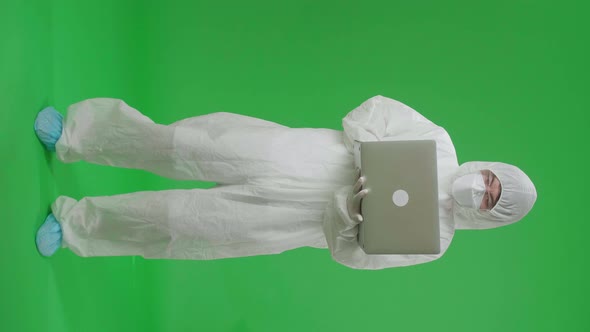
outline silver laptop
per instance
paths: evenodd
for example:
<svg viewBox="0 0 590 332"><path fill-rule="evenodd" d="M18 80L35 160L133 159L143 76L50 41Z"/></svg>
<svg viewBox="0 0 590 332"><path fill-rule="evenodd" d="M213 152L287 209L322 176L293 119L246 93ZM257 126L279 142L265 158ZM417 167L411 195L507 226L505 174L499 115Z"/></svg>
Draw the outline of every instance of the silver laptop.
<svg viewBox="0 0 590 332"><path fill-rule="evenodd" d="M358 242L361 248L368 254L440 254L440 239L438 205L438 190L436 144L435 140L412 140L403 141L355 142L355 161L366 181L362 188L369 188L369 194L361 201L361 212L364 221L359 224Z"/></svg>

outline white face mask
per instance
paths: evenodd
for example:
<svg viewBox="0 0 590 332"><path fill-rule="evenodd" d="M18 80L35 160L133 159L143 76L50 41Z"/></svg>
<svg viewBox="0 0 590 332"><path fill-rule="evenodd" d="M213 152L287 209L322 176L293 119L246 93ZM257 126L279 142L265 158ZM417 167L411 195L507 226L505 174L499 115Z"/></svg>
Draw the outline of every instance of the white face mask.
<svg viewBox="0 0 590 332"><path fill-rule="evenodd" d="M452 186L452 195L456 202L460 205L467 208L479 209L481 205L486 189L482 174L478 172L475 174L467 174L456 179Z"/></svg>

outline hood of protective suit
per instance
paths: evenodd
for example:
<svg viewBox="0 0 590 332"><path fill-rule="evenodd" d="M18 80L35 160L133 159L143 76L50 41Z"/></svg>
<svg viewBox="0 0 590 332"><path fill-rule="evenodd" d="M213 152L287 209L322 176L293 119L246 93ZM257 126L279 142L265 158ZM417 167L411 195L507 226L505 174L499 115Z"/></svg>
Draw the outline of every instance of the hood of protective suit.
<svg viewBox="0 0 590 332"><path fill-rule="evenodd" d="M459 177L469 174L477 173L483 170L491 170L497 177L501 185L501 192L499 200L493 208L488 211L484 211L463 207L455 201L453 205L453 210L455 225L456 229L488 229L507 225L520 220L532 209L537 197L535 186L527 175L521 170L513 165L497 162L466 162L460 166L458 170L451 179L451 185Z"/></svg>

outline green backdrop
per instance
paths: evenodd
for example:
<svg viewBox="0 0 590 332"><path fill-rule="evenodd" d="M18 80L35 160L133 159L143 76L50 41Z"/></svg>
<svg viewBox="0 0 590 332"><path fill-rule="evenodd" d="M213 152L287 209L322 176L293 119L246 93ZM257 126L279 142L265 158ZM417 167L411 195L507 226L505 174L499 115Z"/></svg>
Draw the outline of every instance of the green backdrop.
<svg viewBox="0 0 590 332"><path fill-rule="evenodd" d="M3 193L0 288L0 331L418 331L590 331L588 312L588 238L586 154L588 122L587 108L590 11L586 1L289 1L70 1L0 1L0 144L3 157L0 179ZM461 162L473 160L502 161L520 166L534 182L538 191L538 202L524 221L494 230L457 232L447 253L439 260L423 265L375 271L352 270L333 261L326 249L302 248L275 255L208 261L171 261L126 257L81 258L64 249L48 260L37 254L33 236L59 194L75 197L111 195L144 190L208 187L210 183L174 181L139 170L120 169L84 163L64 164L45 151L33 132L34 117L44 106L55 105L64 115L68 105L91 97L119 97L158 123L167 124L190 116L222 111L251 115L293 127L341 128L341 119L364 100L379 94L402 101L449 131Z"/></svg>

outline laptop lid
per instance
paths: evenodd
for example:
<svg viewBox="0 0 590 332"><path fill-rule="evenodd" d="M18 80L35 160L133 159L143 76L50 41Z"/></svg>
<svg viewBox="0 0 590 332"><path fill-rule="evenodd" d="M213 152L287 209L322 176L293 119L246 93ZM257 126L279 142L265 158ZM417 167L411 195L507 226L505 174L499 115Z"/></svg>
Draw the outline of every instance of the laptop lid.
<svg viewBox="0 0 590 332"><path fill-rule="evenodd" d="M440 238L438 208L438 192L436 140L413 140L411 141L391 141L363 142L355 144L356 162L361 166L361 174L367 179L363 188L369 188L369 194L362 200L361 207L363 222L359 224L358 242L361 247L368 254L440 254Z"/></svg>

